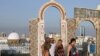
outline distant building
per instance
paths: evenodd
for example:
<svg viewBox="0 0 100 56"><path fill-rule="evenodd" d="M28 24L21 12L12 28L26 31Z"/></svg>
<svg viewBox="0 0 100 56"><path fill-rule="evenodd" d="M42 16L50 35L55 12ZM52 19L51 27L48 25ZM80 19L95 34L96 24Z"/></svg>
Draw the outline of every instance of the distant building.
<svg viewBox="0 0 100 56"><path fill-rule="evenodd" d="M24 38L19 36L19 34L15 32L13 32L9 34L8 37L4 38L4 37L0 37L0 52L1 52L0 56L2 55L5 56L5 54L7 54L8 53L8 55L6 56L13 55L14 56L15 53L17 55L19 56L23 54L25 56L25 55L28 55L29 56L29 38ZM4 53L6 53L4 54ZM10 52L10 53L9 53Z"/></svg>
<svg viewBox="0 0 100 56"><path fill-rule="evenodd" d="M0 37L7 37L6 33L2 32L0 33Z"/></svg>
<svg viewBox="0 0 100 56"><path fill-rule="evenodd" d="M51 33L47 36L50 38L54 38L55 42L57 42L60 38L61 40L61 38L60 34L52 33Z"/></svg>
<svg viewBox="0 0 100 56"><path fill-rule="evenodd" d="M96 44L96 37L88 36L77 36L76 43L86 42L90 41L94 41Z"/></svg>

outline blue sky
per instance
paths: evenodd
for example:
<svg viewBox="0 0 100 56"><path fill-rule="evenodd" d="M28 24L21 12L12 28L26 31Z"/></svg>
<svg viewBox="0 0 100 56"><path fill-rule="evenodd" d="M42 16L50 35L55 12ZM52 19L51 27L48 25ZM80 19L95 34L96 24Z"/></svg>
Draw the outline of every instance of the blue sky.
<svg viewBox="0 0 100 56"><path fill-rule="evenodd" d="M41 6L45 3L51 0L0 0L0 29L1 27L0 32L4 31L5 32L9 32L9 33L13 31L16 31L20 33L27 33L28 31L28 25L29 19L30 21L32 17L33 19L37 17L38 17L38 12ZM65 9L68 17L71 18L75 17L74 16L73 13L74 15L74 8L77 7L81 7L95 9L97 6L98 5L100 4L100 0L55 0L62 5ZM44 13L46 13L45 18L48 18L46 19L45 20L48 25L56 26L56 24L58 28L59 27L57 22L59 22L58 17L60 20L60 16L58 16L59 11L57 11L57 9L51 7ZM53 21L55 22L53 24L49 22L50 20ZM52 20L51 17L53 16L56 16L54 17L53 18Z"/></svg>

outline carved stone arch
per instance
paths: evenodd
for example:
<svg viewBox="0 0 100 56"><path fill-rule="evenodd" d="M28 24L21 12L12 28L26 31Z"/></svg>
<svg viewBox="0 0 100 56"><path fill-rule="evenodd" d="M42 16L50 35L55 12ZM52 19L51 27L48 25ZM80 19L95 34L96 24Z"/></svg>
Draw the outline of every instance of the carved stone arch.
<svg viewBox="0 0 100 56"><path fill-rule="evenodd" d="M52 7L52 6L56 8L59 10L61 17L60 23L61 23L60 25L62 26L60 26L61 29L60 29L60 33L61 33L61 39L64 41L63 44L66 44L65 40L66 41L65 37L66 38L66 32L67 32L66 27L67 26L66 24L68 24L66 23L66 13L63 6L55 1L51 1L44 4L40 9L39 12L38 18L39 18L39 26L38 27L40 27L42 23L43 24L43 28L45 28L45 25L44 25L44 14L47 8L48 9L48 7L50 7L51 6ZM40 37L40 36L43 36L45 33L44 29L42 30L40 29L41 31L38 32L44 32L43 34L38 34L38 35ZM44 37L42 37L40 39L42 39L42 40L39 40L40 42L43 40ZM65 43L64 42L65 42Z"/></svg>
<svg viewBox="0 0 100 56"><path fill-rule="evenodd" d="M88 21L91 22L95 30L96 28L97 30L98 25L97 27L97 21L98 23L97 18L84 18L86 19L82 18L76 18L76 26L77 28L79 24L84 21Z"/></svg>
<svg viewBox="0 0 100 56"><path fill-rule="evenodd" d="M79 24L84 21L88 21L91 22L94 27L96 31L96 56L100 56L100 51L99 53L100 49L100 41L99 43L100 39L100 28L99 23L100 23L98 19L99 18L76 18L76 26L77 28Z"/></svg>
<svg viewBox="0 0 100 56"><path fill-rule="evenodd" d="M48 7L52 6L56 8L60 11L61 19L65 19L65 15L66 15L65 11L62 5L61 5L55 1L51 1L46 3L40 8L39 15L40 16L38 16L40 20L44 19L44 13Z"/></svg>

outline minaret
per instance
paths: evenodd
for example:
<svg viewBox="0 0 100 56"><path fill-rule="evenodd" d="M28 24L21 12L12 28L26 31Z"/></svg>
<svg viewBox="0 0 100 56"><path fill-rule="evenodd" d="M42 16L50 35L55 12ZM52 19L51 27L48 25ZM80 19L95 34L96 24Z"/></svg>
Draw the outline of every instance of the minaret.
<svg viewBox="0 0 100 56"><path fill-rule="evenodd" d="M86 27L82 26L80 28L80 36L85 36L85 28Z"/></svg>
<svg viewBox="0 0 100 56"><path fill-rule="evenodd" d="M80 27L80 37L82 34L82 27Z"/></svg>
<svg viewBox="0 0 100 56"><path fill-rule="evenodd" d="M83 25L83 35L85 38L85 27Z"/></svg>

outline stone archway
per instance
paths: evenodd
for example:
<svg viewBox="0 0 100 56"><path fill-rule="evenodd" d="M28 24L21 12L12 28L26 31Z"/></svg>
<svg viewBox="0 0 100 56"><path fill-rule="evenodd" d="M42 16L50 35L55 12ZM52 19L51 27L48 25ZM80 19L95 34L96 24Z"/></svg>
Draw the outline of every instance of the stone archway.
<svg viewBox="0 0 100 56"><path fill-rule="evenodd" d="M93 23L91 24L93 24L96 31L96 56L100 56L100 19L99 21L100 16L99 18L99 13L100 11L98 10L89 9L85 8L75 8L74 10L74 14L76 22L76 28L78 26L80 22L85 21L89 21Z"/></svg>
<svg viewBox="0 0 100 56"><path fill-rule="evenodd" d="M100 45L98 39L99 39L99 35L97 34L100 34L98 31L99 31L99 22L98 18L75 18L76 20L76 27L79 27L77 26L81 23L79 22L87 21L91 22L94 27L94 28L96 31L96 56L99 56L100 55L99 52L100 48L99 47Z"/></svg>
<svg viewBox="0 0 100 56"><path fill-rule="evenodd" d="M52 6L58 9L61 14L59 15L61 15L61 19L65 19L66 11L65 13L64 7L61 6L63 5L61 5L55 1L51 1L46 3L40 8L39 13L39 19L42 20L44 19L44 13L47 8L51 6Z"/></svg>
<svg viewBox="0 0 100 56"><path fill-rule="evenodd" d="M98 27L98 19L96 18L75 18L76 20L76 28L80 23L80 22L84 21L88 21L92 23L95 29Z"/></svg>
<svg viewBox="0 0 100 56"><path fill-rule="evenodd" d="M44 37L45 33L44 28L45 28L44 23L44 13L47 8L51 6L52 6L58 9L60 13L61 17L61 22L60 20L61 26L60 25L61 29L61 38L63 41L63 45L65 46L67 42L66 40L67 34L67 27L66 29L67 25L66 18L66 13L62 5L61 5L55 1L54 0L50 0L52 1L46 3L41 7L39 11L39 15L37 19L30 22L30 27L29 25L30 30L29 28L30 32L31 44L30 46L31 50L30 49L31 56L41 56L41 47L44 42ZM34 34L33 35L33 33L34 33ZM33 42L33 40L34 40L34 41Z"/></svg>
<svg viewBox="0 0 100 56"><path fill-rule="evenodd" d="M67 41L65 39L67 30L66 32L66 30L67 22L66 24L66 20L65 16L66 18L66 13L63 6L58 3L55 1L51 1L46 3L40 8L39 13L39 17L38 15L39 19L39 22L38 27L41 27L39 29L39 33L41 31L42 33L41 35L41 33L37 35L40 37L41 37L39 41L41 42L45 42L42 40L44 40L44 36L43 35L45 34L44 29L45 25L44 27L44 13L48 7L52 6L58 9L60 13L61 17L61 37L63 41L64 41L63 43L65 45L65 43L64 42ZM41 30L41 29L42 29L43 30Z"/></svg>

